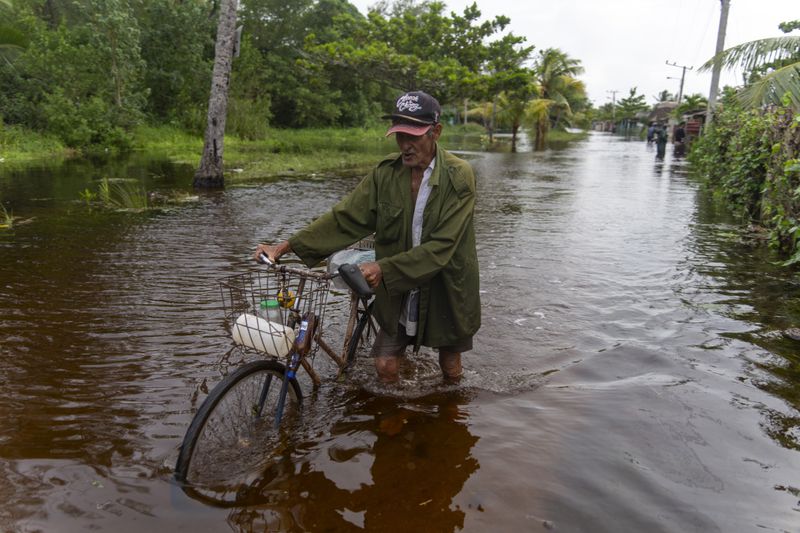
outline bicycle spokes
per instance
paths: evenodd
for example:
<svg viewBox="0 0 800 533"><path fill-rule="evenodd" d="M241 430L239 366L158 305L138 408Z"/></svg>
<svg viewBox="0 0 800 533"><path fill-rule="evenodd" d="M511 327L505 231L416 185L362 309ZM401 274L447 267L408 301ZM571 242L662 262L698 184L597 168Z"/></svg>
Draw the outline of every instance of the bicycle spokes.
<svg viewBox="0 0 800 533"><path fill-rule="evenodd" d="M260 418L263 412L264 406L269 393L273 377L271 373L265 376L265 381L262 388L259 398L258 404L256 410L256 417Z"/></svg>

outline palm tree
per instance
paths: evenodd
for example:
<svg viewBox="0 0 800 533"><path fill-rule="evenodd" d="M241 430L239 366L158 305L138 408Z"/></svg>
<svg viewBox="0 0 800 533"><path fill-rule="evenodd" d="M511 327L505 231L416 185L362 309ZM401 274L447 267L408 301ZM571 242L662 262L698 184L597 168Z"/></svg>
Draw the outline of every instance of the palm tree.
<svg viewBox="0 0 800 533"><path fill-rule="evenodd" d="M528 115L534 120L536 127L536 149L540 150L544 148L547 133L552 125L560 119L563 114L570 115L572 111L571 106L579 94L585 96L585 86L574 77L582 73L584 69L580 64L580 60L571 58L558 48L549 48L539 52L534 67L539 96L528 105Z"/></svg>
<svg viewBox="0 0 800 533"><path fill-rule="evenodd" d="M669 91L665 89L658 93L658 94L653 96L657 103L672 101L674 100L674 96Z"/></svg>
<svg viewBox="0 0 800 533"><path fill-rule="evenodd" d="M479 122L488 130L491 126L491 120L493 112L493 107L492 102L483 102L471 108L467 112L467 118L474 121Z"/></svg>
<svg viewBox="0 0 800 533"><path fill-rule="evenodd" d="M788 94L791 107L796 111L800 111L800 35L788 36L769 38L752 41L726 49L701 66L701 71L710 70L718 59L722 62L723 67L730 69L738 67L752 74L762 69L767 70L766 74L753 76L755 78L738 95L744 105L750 107L768 104L780 104L784 96Z"/></svg>
<svg viewBox="0 0 800 533"><path fill-rule="evenodd" d="M520 127L528 115L528 108L531 96L536 94L536 89L535 85L529 84L514 91L506 91L500 94L497 100L497 117L500 122L509 126L512 133L512 142L511 151L516 153L517 137Z"/></svg>
<svg viewBox="0 0 800 533"><path fill-rule="evenodd" d="M702 95L698 93L684 96L683 100L679 106L674 111L674 116L680 118L683 114L700 109L705 109L708 103L706 98Z"/></svg>

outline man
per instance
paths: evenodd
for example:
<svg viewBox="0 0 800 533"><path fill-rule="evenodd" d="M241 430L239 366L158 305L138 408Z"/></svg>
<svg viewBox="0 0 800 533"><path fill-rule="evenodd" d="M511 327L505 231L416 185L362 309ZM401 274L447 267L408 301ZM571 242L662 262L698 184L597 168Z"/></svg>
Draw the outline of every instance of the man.
<svg viewBox="0 0 800 533"><path fill-rule="evenodd" d="M685 139L686 135L685 130L685 123L681 122L675 130L673 139L674 147L674 155L677 157L684 157L686 150Z"/></svg>
<svg viewBox="0 0 800 533"><path fill-rule="evenodd" d="M665 156L666 147L668 139L667 125L663 123L659 123L655 135L655 139L657 150L656 159L663 160Z"/></svg>
<svg viewBox="0 0 800 533"><path fill-rule="evenodd" d="M438 348L440 367L446 380L457 380L462 374L461 354L472 348L472 338L480 326L479 275L473 221L475 198L475 177L469 164L441 148L437 143L443 127L440 121L441 107L436 99L420 90L403 94L397 99L393 113L383 117L393 122L385 135L395 135L400 152L381 161L352 192L325 214L279 245L258 245L255 257L263 252L274 260L291 250L309 266L317 264L329 255L374 232L376 259L359 267L376 294L374 315L381 326L372 350L379 379L387 383L398 380L400 360L409 344L416 350L422 345Z"/></svg>

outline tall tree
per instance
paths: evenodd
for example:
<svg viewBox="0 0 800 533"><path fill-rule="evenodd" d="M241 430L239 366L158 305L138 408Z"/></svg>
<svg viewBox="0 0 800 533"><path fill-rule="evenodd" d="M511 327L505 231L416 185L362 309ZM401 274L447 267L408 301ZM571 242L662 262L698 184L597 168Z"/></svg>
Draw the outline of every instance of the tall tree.
<svg viewBox="0 0 800 533"><path fill-rule="evenodd" d="M661 91L653 97L657 103L673 101L675 96L666 89Z"/></svg>
<svg viewBox="0 0 800 533"><path fill-rule="evenodd" d="M637 87L634 87L629 90L629 95L621 99L617 103L617 107L616 116L617 120L629 122L635 119L638 113L645 111L649 108L644 94L637 94Z"/></svg>
<svg viewBox="0 0 800 533"><path fill-rule="evenodd" d="M318 62L347 70L351 78L367 80L380 86L380 96L388 100L400 89L423 89L436 95L442 104L460 102L465 98L485 99L487 91L486 75L492 72L489 62L507 48L521 47L522 39L508 35L495 39L509 22L508 17L497 17L489 21L479 22L481 14L475 3L467 7L461 14L445 12L445 5L441 2L407 0L389 4L380 4L369 12L366 22L347 32L342 32L342 37L325 43L316 36L307 42L306 52Z"/></svg>
<svg viewBox="0 0 800 533"><path fill-rule="evenodd" d="M147 66L144 72L144 82L149 90L145 110L152 120L179 124L190 130L198 130L205 127L208 101L208 90L212 73L215 21L210 15L209 3L197 0L176 2L172 0L149 0L138 4L137 16L141 30L141 55Z"/></svg>
<svg viewBox="0 0 800 533"><path fill-rule="evenodd" d="M225 129L227 114L228 92L232 62L236 43L236 13L238 5L238 0L221 0L215 50L215 58L209 102L204 146L199 168L195 174L193 184L197 188L220 188L224 186L223 149Z"/></svg>
<svg viewBox="0 0 800 533"><path fill-rule="evenodd" d="M17 6L22 12L16 20L30 42L18 56L12 67L0 72L0 112L6 120L59 136L67 146L82 148L96 146L122 150L130 145L130 132L141 120L147 90L142 81L144 66L140 53L138 20L128 0L87 0L72 4L69 17L64 16L55 27L51 27L46 19L36 15L36 3L21 3Z"/></svg>
<svg viewBox="0 0 800 533"><path fill-rule="evenodd" d="M511 152L517 152L517 142L519 130L525 120L526 115L531 98L535 96L537 88L532 82L525 85L501 93L497 99L497 105L498 109L497 114L499 119L509 125L512 133L512 137Z"/></svg>
<svg viewBox="0 0 800 533"><path fill-rule="evenodd" d="M557 48L549 48L540 51L535 61L534 68L538 89L539 97L529 105L529 114L534 120L536 125L535 146L537 150L544 149L547 133L563 113L572 114L572 104L580 100L585 101L585 86L575 77L583 72L580 60L569 57L566 53Z"/></svg>

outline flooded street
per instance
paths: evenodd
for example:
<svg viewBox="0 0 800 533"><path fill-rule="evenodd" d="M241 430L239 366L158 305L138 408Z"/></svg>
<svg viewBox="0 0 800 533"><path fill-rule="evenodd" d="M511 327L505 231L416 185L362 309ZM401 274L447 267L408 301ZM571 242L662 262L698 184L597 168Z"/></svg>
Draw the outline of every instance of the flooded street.
<svg viewBox="0 0 800 533"><path fill-rule="evenodd" d="M224 328L217 279L254 267L249 259L255 244L284 238L324 211L356 184L355 177L323 177L255 183L197 197L166 209L138 212L90 209L78 195L102 177L137 177L150 191L187 187L194 169L150 162L126 168L70 167L0 173L0 201L25 222L0 232L0 468L0 531L352 531L448 531L735 532L800 530L800 343L781 332L800 325L800 279L751 242L751 236L717 209L680 160L655 161L655 149L603 133L561 149L537 153L468 153L479 180L476 213L484 323L465 359L466 377L458 387L443 386L431 351L409 357L400 386L386 390L373 379L370 359L363 357L347 382L327 381L315 392L304 375L304 416L286 433L276 459L235 505L214 505L189 495L170 479L181 439L207 391L240 361ZM345 304L339 296L326 313L334 339L342 326ZM332 375L320 355L315 365L323 375Z"/></svg>

